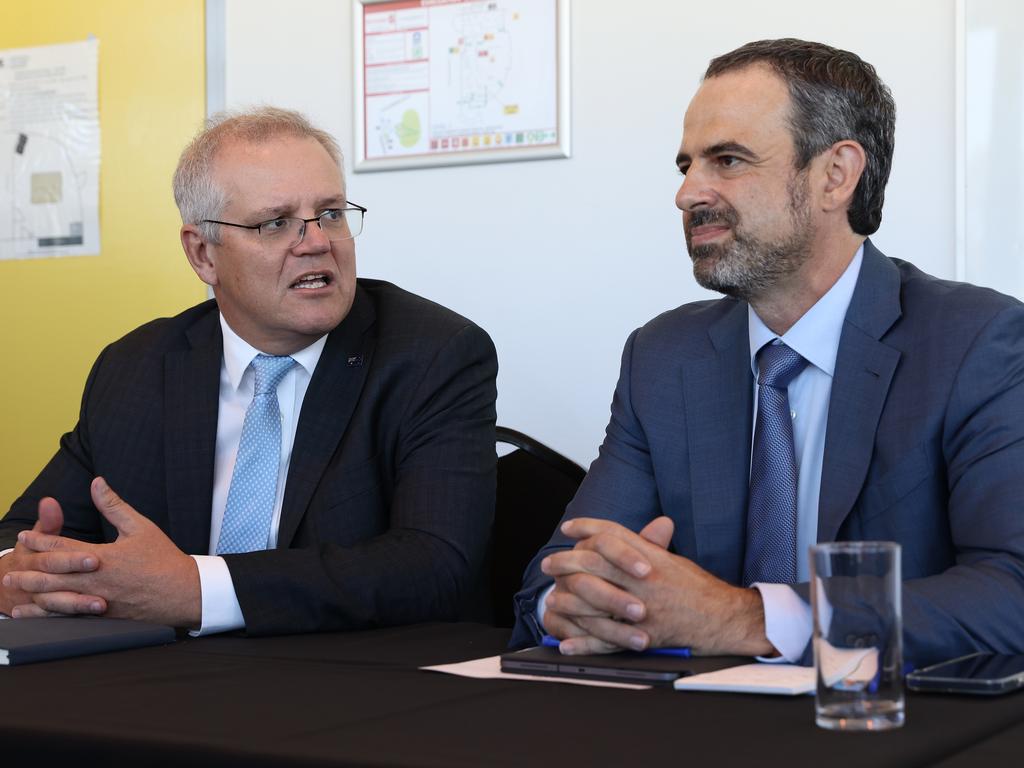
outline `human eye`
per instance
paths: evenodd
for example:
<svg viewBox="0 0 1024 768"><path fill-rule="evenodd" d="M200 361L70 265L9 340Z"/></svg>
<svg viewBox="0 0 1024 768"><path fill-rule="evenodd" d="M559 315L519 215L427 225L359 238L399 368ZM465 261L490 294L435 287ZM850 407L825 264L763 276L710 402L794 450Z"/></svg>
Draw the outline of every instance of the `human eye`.
<svg viewBox="0 0 1024 768"><path fill-rule="evenodd" d="M742 158L733 155L729 155L720 155L715 159L721 168L728 169L733 169L739 166L743 162Z"/></svg>
<svg viewBox="0 0 1024 768"><path fill-rule="evenodd" d="M262 222L259 226L259 230L260 234L270 236L282 234L288 230L292 224L292 219L285 217L280 217Z"/></svg>
<svg viewBox="0 0 1024 768"><path fill-rule="evenodd" d="M342 221L344 218L344 213L343 209L333 208L331 209L327 209L321 213L319 217L322 222L329 223L336 223Z"/></svg>

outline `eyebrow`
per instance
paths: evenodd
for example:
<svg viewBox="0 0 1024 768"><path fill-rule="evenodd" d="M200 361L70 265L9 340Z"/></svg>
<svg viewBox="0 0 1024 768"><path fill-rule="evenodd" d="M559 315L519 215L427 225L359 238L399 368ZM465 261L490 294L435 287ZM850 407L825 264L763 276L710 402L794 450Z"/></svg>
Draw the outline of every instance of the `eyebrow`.
<svg viewBox="0 0 1024 768"><path fill-rule="evenodd" d="M252 213L252 217L262 219L273 218L277 216L292 215L296 207L291 204L283 204L279 205L262 208ZM313 209L322 210L333 207L338 207L346 201L345 194L337 194L318 199Z"/></svg>
<svg viewBox="0 0 1024 768"><path fill-rule="evenodd" d="M336 207L348 201L344 193L319 199L316 204L315 208L322 209L332 207Z"/></svg>
<svg viewBox="0 0 1024 768"><path fill-rule="evenodd" d="M741 155L753 161L757 161L761 158L748 147L735 141L723 141L706 148L701 152L701 156L706 157L710 157L723 154L732 154ZM691 155L681 152L677 155L676 162L676 166L680 168L689 165L691 161Z"/></svg>

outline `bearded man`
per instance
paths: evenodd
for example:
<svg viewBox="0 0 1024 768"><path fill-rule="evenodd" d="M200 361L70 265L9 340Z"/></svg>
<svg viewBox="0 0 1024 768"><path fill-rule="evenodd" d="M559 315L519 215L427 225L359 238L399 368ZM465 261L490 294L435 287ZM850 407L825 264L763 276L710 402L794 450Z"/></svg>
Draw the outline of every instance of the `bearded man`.
<svg viewBox="0 0 1024 768"><path fill-rule="evenodd" d="M866 238L878 229L893 150L895 103L873 68L851 52L787 38L750 43L712 61L687 111L677 165L684 178L676 197L697 282L727 297L685 305L653 319L629 337L601 451L554 536L528 567L516 604L518 620L512 645L536 643L543 632L558 637L563 654L688 645L696 652L809 660L808 545L835 540L890 540L902 544L905 653L915 665L978 651L1024 653L1024 472L1024 306L991 290L935 279L902 260L887 258Z"/></svg>

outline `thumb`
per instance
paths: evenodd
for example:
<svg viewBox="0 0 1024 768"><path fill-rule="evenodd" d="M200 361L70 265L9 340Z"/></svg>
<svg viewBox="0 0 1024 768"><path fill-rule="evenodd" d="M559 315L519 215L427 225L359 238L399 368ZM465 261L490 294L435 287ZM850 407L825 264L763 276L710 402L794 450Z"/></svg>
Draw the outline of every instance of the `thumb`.
<svg viewBox="0 0 1024 768"><path fill-rule="evenodd" d="M46 497L41 499L38 505L38 518L32 530L46 534L53 535L59 535L63 527L63 514L59 502L55 499L51 497Z"/></svg>
<svg viewBox="0 0 1024 768"><path fill-rule="evenodd" d="M674 530L674 524L670 517L662 516L653 520L639 532L640 536L650 542L663 549L667 549L671 541Z"/></svg>
<svg viewBox="0 0 1024 768"><path fill-rule="evenodd" d="M110 487L102 477L95 477L91 485L91 494L94 504L106 520L112 524L121 535L131 535L137 531L139 515L133 508L119 497Z"/></svg>

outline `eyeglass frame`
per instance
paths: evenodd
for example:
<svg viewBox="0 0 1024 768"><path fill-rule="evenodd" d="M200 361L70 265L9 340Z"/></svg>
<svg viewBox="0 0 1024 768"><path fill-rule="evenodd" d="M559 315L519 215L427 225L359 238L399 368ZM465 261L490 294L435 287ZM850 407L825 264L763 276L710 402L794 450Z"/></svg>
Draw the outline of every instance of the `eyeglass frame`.
<svg viewBox="0 0 1024 768"><path fill-rule="evenodd" d="M324 231L319 219L333 211L359 210L362 222L369 209L351 201L345 200L346 207L340 209L334 208L325 210L317 216L310 218L304 218L296 216L280 216L271 218L254 225L248 225L216 220L204 219L199 223L211 223L258 231L266 224L279 219L295 219L302 222L302 230L297 242L288 248L293 248L301 244L304 238L307 225L315 221L322 232ZM357 234L329 242L338 242L356 238Z"/></svg>

